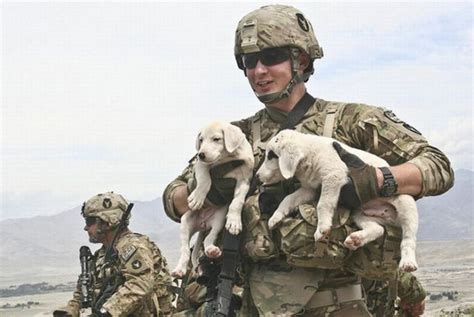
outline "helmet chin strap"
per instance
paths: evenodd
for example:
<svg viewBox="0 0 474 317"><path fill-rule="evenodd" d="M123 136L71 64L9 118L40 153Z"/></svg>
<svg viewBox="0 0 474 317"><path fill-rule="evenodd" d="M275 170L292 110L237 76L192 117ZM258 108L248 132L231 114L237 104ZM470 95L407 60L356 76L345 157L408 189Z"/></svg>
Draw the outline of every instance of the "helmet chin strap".
<svg viewBox="0 0 474 317"><path fill-rule="evenodd" d="M280 91L272 93L260 95L254 91L255 94L261 103L268 104L273 103L281 100L290 96L295 86L300 83L304 81L303 75L298 74L300 64L298 59L300 52L298 49L290 49L292 66L292 77L284 89Z"/></svg>
<svg viewBox="0 0 474 317"><path fill-rule="evenodd" d="M281 100L290 96L294 88L298 83L303 82L302 78L299 74L295 73L292 78L284 89L278 92L277 92L261 95L255 92L256 95L260 102L265 103L263 104L268 104Z"/></svg>

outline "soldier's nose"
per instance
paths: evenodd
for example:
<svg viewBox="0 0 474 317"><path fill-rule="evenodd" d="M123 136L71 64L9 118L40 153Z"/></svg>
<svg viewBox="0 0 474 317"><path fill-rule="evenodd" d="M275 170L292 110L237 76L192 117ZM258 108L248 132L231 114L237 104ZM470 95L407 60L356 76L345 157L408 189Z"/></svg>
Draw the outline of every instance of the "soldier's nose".
<svg viewBox="0 0 474 317"><path fill-rule="evenodd" d="M205 157L205 153L201 152L199 153L198 154L199 159L204 160L206 156Z"/></svg>

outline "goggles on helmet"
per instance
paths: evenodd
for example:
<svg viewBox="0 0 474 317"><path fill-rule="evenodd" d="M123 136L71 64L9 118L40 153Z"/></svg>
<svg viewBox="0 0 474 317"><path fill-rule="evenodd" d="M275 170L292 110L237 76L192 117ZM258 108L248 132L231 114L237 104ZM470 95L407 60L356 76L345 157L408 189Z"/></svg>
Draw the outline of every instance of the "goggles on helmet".
<svg viewBox="0 0 474 317"><path fill-rule="evenodd" d="M243 66L247 69L251 69L255 68L259 60L264 66L271 66L279 64L285 61L290 59L291 55L288 48L269 48L256 53L243 54L242 57Z"/></svg>

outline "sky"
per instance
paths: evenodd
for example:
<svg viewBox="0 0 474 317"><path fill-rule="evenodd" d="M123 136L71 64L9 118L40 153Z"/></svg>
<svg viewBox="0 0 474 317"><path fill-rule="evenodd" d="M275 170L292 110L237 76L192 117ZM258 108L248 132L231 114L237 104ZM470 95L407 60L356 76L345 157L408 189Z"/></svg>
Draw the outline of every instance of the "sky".
<svg viewBox="0 0 474 317"><path fill-rule="evenodd" d="M180 173L194 153L195 137L200 128L214 120L234 120L250 116L261 108L241 70L237 68L233 55L234 33L240 17L268 2L68 2L64 1L19 3L3 1L1 31L1 199L0 220L54 214L77 206L96 193L113 190L132 200L150 200L160 197L166 185ZM472 3L447 1L421 2L332 1L328 2L290 2L306 14L326 55L315 63L316 72L307 84L308 91L314 96L328 100L365 103L392 109L397 116L422 132L429 142L447 154L455 169L473 169L472 62Z"/></svg>

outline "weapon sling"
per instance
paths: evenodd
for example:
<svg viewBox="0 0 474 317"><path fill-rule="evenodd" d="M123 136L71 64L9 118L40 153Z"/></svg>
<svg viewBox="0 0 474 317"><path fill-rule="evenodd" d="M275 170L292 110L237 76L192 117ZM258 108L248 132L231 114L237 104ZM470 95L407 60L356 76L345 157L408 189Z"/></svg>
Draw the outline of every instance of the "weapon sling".
<svg viewBox="0 0 474 317"><path fill-rule="evenodd" d="M239 258L239 248L241 237L241 233L237 235L232 235L226 230L224 230L223 239L223 261L220 274L219 275L218 292L216 300L210 303L211 312L206 312L206 316L234 316L235 314L232 308L232 288L235 277L236 269ZM300 121L304 116L310 107L317 100L306 92L302 98L298 102L295 106L288 114L286 121L281 124L279 131L286 129L293 129ZM257 189L258 185L256 177L253 177L247 196L249 196ZM259 165L254 170L254 174L262 164L264 160L261 160Z"/></svg>
<svg viewBox="0 0 474 317"><path fill-rule="evenodd" d="M126 222L134 205L133 203L129 203L126 210L122 215L121 219L115 231L112 241L108 247L105 255L103 268L111 264L112 256L114 252L114 246L116 241L118 237L125 227ZM93 309L98 311L112 293L108 290L109 282L112 277L109 277L103 284L100 291L100 296L94 305Z"/></svg>

